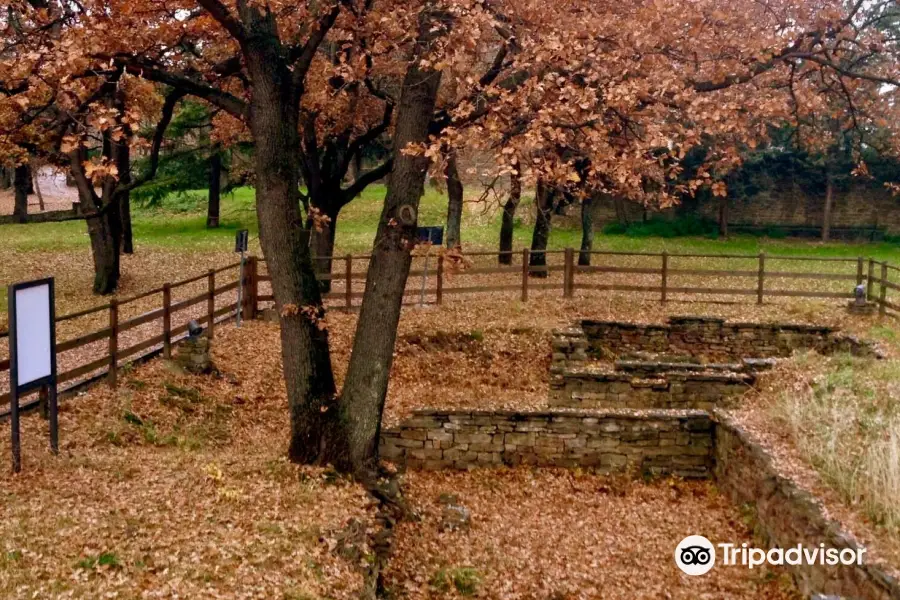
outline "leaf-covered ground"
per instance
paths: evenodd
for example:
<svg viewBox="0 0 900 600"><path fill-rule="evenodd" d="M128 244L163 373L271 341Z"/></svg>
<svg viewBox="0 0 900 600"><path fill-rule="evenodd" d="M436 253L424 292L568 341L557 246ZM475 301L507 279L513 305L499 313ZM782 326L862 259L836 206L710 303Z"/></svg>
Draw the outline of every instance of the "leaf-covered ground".
<svg viewBox="0 0 900 600"><path fill-rule="evenodd" d="M62 456L48 455L43 422L35 414L24 418L24 473L9 477L8 453L0 452L0 597L189 597L317 598L348 597L357 594L368 550L362 532L373 528L373 505L364 491L321 470L299 469L285 462L287 424L277 325L257 320L241 328L219 327L213 349L222 378L177 375L159 359L131 370L115 392L102 384L62 404ZM704 584L681 580L669 558L675 543L695 526L727 540L748 535L742 515L704 484L611 484L589 475L519 470L462 474L408 475L409 499L424 511L425 521L402 526L400 548L388 573L392 588L412 598L460 594L471 582L488 597L554 597L543 592L556 590L574 599L583 585L604 584L602 597L657 597L666 589L674 597L767 597L785 592L781 582L766 576L717 575ZM386 412L387 426L419 407L504 407L537 408L546 406L550 330L577 317L658 321L670 314L711 314L746 320L780 320L843 324L847 330L888 340L895 330L871 320L850 320L839 305L809 302L766 306L637 301L628 295L580 296L565 302L549 291L523 303L502 294L445 298L445 306L403 310ZM470 534L459 534L460 545L447 547L429 515L442 492L457 493L475 516ZM345 371L357 316L333 310L327 317L339 381ZM615 547L629 548L657 567L652 574ZM8 439L8 426L2 425L0 439Z"/></svg>
<svg viewBox="0 0 900 600"><path fill-rule="evenodd" d="M664 598L762 598L783 599L797 597L788 577L781 571L717 566L703 578L685 575L674 565L674 548L687 535L702 534L713 542L752 543L752 536L740 513L709 484L662 481L649 484L608 479L576 471L518 468L476 472L409 473L405 480L407 494L422 519L402 523L397 532L397 549L385 577L388 590L395 598L458 598L468 596L495 599L545 599L562 600ZM472 513L468 529L450 530L442 524L443 505L450 497Z"/></svg>
<svg viewBox="0 0 900 600"><path fill-rule="evenodd" d="M45 424L36 414L23 419L23 473L11 477L8 451L0 456L0 598L356 598L369 554L365 532L373 527L373 502L364 490L321 469L301 469L286 461L287 416L277 362L247 361L246 356L269 357L266 340L248 329L222 329L214 356L223 377L195 377L178 374L163 361L153 361L130 372L115 392L103 384L64 404L60 417L61 453L57 459L48 454ZM1 426L0 437L8 439L9 425ZM246 355L233 352L239 343Z"/></svg>

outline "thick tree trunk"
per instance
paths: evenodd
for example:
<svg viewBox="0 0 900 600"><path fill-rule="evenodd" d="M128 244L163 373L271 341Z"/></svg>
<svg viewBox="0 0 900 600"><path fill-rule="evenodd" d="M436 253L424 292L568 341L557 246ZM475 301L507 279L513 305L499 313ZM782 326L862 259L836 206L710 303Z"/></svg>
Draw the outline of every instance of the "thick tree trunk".
<svg viewBox="0 0 900 600"><path fill-rule="evenodd" d="M724 239L727 239L728 235L728 200L727 196L719 197L718 226L719 224L719 236Z"/></svg>
<svg viewBox="0 0 900 600"><path fill-rule="evenodd" d="M14 175L14 207L13 216L17 222L22 223L26 221L28 210L28 201L29 189L31 185L31 168L26 164L15 166Z"/></svg>
<svg viewBox="0 0 900 600"><path fill-rule="evenodd" d="M440 13L426 9L420 15L418 49L407 68L399 103L394 139L394 165L375 240L349 366L342 393L342 407L350 432L350 462L356 470L366 470L374 466L377 460L377 447L403 296L411 263L410 250L415 242L419 201L424 192L424 183L428 165L428 157L403 153L408 146L426 143L442 73L423 65L419 55L433 39L444 33Z"/></svg>
<svg viewBox="0 0 900 600"><path fill-rule="evenodd" d="M254 161L256 178L256 193L260 240L270 276L277 309L280 315L283 370L290 412L291 434L289 453L291 460L302 463L331 463L340 468L345 466L344 417L338 407L326 328L322 326L324 310L310 255L308 230L304 228L299 206L298 167L298 91L292 83L292 73L284 62L273 19L269 19L254 6L245 5L240 12L249 32L243 51L253 85L250 109L250 127L255 143Z"/></svg>
<svg viewBox="0 0 900 600"><path fill-rule="evenodd" d="M546 252L551 227L552 203L554 192L543 181L538 180L535 201L537 217L534 226L529 263L531 267L543 267L547 265ZM530 272L532 277L546 278L550 274L544 269Z"/></svg>
<svg viewBox="0 0 900 600"><path fill-rule="evenodd" d="M463 207L463 199L464 191L462 182L459 175L458 169L456 151L451 151L448 158L446 169L448 200L447 225L446 236L446 248L454 248L460 246L461 242L461 223Z"/></svg>
<svg viewBox="0 0 900 600"><path fill-rule="evenodd" d="M578 265L583 266L589 266L591 263L591 252L593 248L594 231L593 228L593 195L588 195L582 200L581 211L582 240L578 260Z"/></svg>
<svg viewBox="0 0 900 600"><path fill-rule="evenodd" d="M514 219L517 208L521 198L521 175L517 172L511 175L510 182L510 193L503 210L500 234L498 261L500 265L511 265L513 260L512 253L513 247Z"/></svg>
<svg viewBox="0 0 900 600"><path fill-rule="evenodd" d="M827 173L826 178L826 191L821 238L823 242L828 242L830 238L830 234L833 206L833 181L831 175Z"/></svg>
<svg viewBox="0 0 900 600"><path fill-rule="evenodd" d="M118 207L109 207L108 211L97 216L88 218L87 223L91 246L94 265L94 280L93 289L94 293L104 295L113 293L117 287L120 274L120 244L121 234Z"/></svg>
<svg viewBox="0 0 900 600"><path fill-rule="evenodd" d="M220 152L214 152L210 157L209 162L210 170L209 175L208 206L206 226L209 229L219 227L220 211L221 184L222 161Z"/></svg>
<svg viewBox="0 0 900 600"><path fill-rule="evenodd" d="M311 247L316 273L321 277L327 277L332 274L334 249L338 211L328 214L329 222L320 224L319 230L310 224L311 230ZM330 277L319 281L320 288L323 293L330 293L332 286Z"/></svg>

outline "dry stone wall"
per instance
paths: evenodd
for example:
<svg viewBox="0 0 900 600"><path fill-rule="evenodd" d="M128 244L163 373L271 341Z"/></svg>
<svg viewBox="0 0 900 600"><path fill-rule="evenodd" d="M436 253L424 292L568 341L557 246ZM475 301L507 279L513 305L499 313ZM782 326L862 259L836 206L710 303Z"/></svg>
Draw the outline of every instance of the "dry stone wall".
<svg viewBox="0 0 900 600"><path fill-rule="evenodd" d="M704 411L548 411L540 412L484 411L463 412L458 411L420 410L396 428L384 431L379 445L382 458L413 468L434 469L527 464L538 466L569 467L595 467L608 472L625 472L650 475L673 475L692 478L706 478L712 475L713 422Z"/></svg>
<svg viewBox="0 0 900 600"><path fill-rule="evenodd" d="M824 543L826 547L856 549L860 546L851 536L841 530L840 524L827 518L820 503L790 480L778 474L768 453L751 438L749 434L723 412L716 410L715 456L716 462L715 473L717 485L735 504L752 507L759 530L768 546L787 548L801 544L812 549ZM808 595L819 594L844 598L864 598L870 600L900 600L900 582L888 574L882 566L864 560L862 565L847 566L807 565L792 566L791 570L802 592Z"/></svg>
<svg viewBox="0 0 900 600"><path fill-rule="evenodd" d="M721 372L660 371L637 378L634 373L619 371L611 372L596 368L583 367L567 369L560 374L551 376L549 401L551 406L592 409L608 408L661 409L711 409L747 392L755 382L755 376L749 373Z"/></svg>
<svg viewBox="0 0 900 600"><path fill-rule="evenodd" d="M552 368L558 372L566 368L579 366L592 358L609 359L647 354L659 357L663 361L687 360L700 363L716 363L740 361L747 357L758 358L785 357L800 349L809 349L825 354L844 351L861 356L878 357L878 350L870 344L848 335L839 334L834 328L799 324L726 322L723 318L689 317L670 317L667 324L642 324L583 320L575 326L555 331L552 342L553 348Z"/></svg>

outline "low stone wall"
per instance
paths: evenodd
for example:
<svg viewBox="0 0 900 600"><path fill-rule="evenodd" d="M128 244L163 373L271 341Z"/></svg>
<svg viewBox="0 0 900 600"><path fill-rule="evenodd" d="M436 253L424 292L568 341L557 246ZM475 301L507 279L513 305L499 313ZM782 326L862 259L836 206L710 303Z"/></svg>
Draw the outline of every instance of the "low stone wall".
<svg viewBox="0 0 900 600"><path fill-rule="evenodd" d="M686 360L703 363L732 362L748 357L761 358L790 356L796 349L810 349L825 354L844 351L861 356L878 357L879 353L873 345L852 336L838 334L834 328L796 324L727 322L723 319L700 317L671 317L666 324L641 324L584 320L575 326L554 332L552 368L559 370L578 366L591 358L612 359L638 354L653 354L663 361Z"/></svg>
<svg viewBox="0 0 900 600"><path fill-rule="evenodd" d="M822 543L827 547L856 549L860 547L853 538L841 530L839 524L829 519L815 498L799 488L790 480L777 474L769 454L751 439L747 432L722 412L716 410L715 473L718 487L736 504L752 507L759 530L768 546L785 548L802 544L807 547L817 547ZM870 600L900 600L900 583L877 564L867 563L864 558L864 564L857 566L803 565L790 567L801 591L807 595L822 594L847 598L864 598Z"/></svg>
<svg viewBox="0 0 900 600"><path fill-rule="evenodd" d="M413 468L434 469L527 464L539 466L570 467L580 466L595 467L611 472L703 478L711 476L713 468L713 423L708 413L700 411L546 411L540 412L484 411L465 412L459 411L420 410L398 427L381 432L380 453L383 458Z"/></svg>
<svg viewBox="0 0 900 600"><path fill-rule="evenodd" d="M620 371L612 372L590 367L572 368L551 376L549 399L550 406L589 409L616 408L647 409L711 409L747 392L755 382L755 376L748 373L720 371L691 372L687 371L655 371L648 364L643 377L631 372Z"/></svg>

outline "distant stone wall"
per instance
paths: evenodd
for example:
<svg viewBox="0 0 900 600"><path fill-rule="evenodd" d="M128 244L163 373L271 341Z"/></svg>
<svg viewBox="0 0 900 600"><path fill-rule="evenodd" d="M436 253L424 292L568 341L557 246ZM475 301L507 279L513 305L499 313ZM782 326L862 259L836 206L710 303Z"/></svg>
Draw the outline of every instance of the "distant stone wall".
<svg viewBox="0 0 900 600"><path fill-rule="evenodd" d="M654 376L636 377L633 373L618 371L612 372L586 367L567 369L551 376L549 401L551 406L588 409L615 408L650 409L708 409L726 404L730 400L748 391L755 382L755 376L749 373L731 372L692 372L688 371L660 372Z"/></svg>
<svg viewBox="0 0 900 600"><path fill-rule="evenodd" d="M768 453L751 439L749 435L723 412L716 411L715 473L717 485L735 504L752 507L759 530L768 546L786 548L801 544L811 549L823 544L827 547L856 549L860 546L850 535L842 531L839 524L826 516L821 505L813 496L802 490L792 481L778 474ZM887 574L883 568L864 559L864 564L857 566L802 565L789 567L804 595L822 594L845 598L864 598L870 600L900 600L900 582Z"/></svg>
<svg viewBox="0 0 900 600"><path fill-rule="evenodd" d="M861 356L879 356L878 350L871 344L848 335L840 335L834 328L796 324L727 322L723 319L700 317L671 317L667 324L641 324L584 320L576 326L554 332L552 369L559 371L584 364L590 358L612 359L639 353L667 355L669 359L689 359L701 363L734 362L746 357L761 358L790 356L796 349L812 349L824 354L844 351Z"/></svg>
<svg viewBox="0 0 900 600"><path fill-rule="evenodd" d="M728 198L728 218L731 223L762 226L800 227L822 227L824 215L824 196L809 196L789 179L773 181L770 188L751 197L741 198ZM900 198L894 197L887 189L856 185L847 190L839 190L835 193L832 211L832 227L865 227L880 228L894 234L900 233ZM605 196L594 201L593 212L595 226L600 227L608 223L626 220L631 223L640 222L649 216L658 215L668 218L683 214L697 215L714 221L718 219L718 199L689 201L661 211L646 207L638 203L622 200L617 213L613 196Z"/></svg>
<svg viewBox="0 0 900 600"><path fill-rule="evenodd" d="M420 410L396 428L383 431L380 443L380 453L383 458L413 468L434 469L527 464L538 466L571 467L594 467L611 472L703 478L711 476L713 468L713 423L708 414L701 411L547 411L541 412Z"/></svg>

